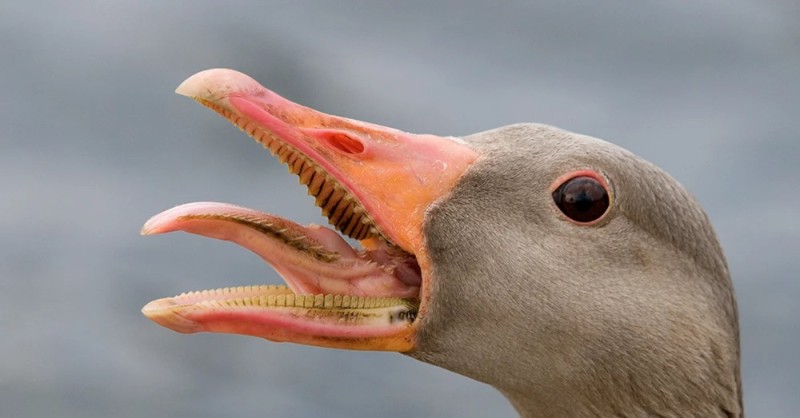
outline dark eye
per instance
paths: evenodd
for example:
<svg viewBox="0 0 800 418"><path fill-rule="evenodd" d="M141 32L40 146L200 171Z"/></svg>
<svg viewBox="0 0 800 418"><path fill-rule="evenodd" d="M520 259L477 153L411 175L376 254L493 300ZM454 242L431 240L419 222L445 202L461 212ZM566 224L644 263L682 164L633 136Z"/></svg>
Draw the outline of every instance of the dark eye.
<svg viewBox="0 0 800 418"><path fill-rule="evenodd" d="M559 186L553 193L553 199L560 210L568 217L574 221L584 223L592 222L600 218L607 210L609 206L609 198L607 190L599 181L594 178L586 176L580 176L569 179Z"/></svg>

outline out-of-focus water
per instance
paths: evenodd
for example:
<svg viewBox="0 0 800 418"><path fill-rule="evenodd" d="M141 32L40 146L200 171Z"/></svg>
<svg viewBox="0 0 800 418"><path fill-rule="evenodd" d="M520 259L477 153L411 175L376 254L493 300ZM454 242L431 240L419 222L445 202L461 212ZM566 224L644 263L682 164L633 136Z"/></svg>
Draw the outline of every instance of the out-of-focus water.
<svg viewBox="0 0 800 418"><path fill-rule="evenodd" d="M800 283L798 279L800 147L800 9L790 2L731 1L727 2L628 3L580 2L504 2L502 7L488 3L366 2L8 2L0 7L0 355L0 416L6 417L435 416L484 417L514 416L513 410L493 388L395 354L349 352L270 343L254 338L214 335L181 336L150 323L138 311L149 300L193 289L281 280L256 257L232 245L187 235L141 238L137 231L149 216L172 205L199 200L225 201L282 214L301 222L324 222L303 189L261 148L218 117L172 92L187 75L220 65L244 71L286 97L323 111L392 126L408 131L460 135L519 121L543 122L613 141L660 165L684 183L704 204L726 249L740 301L746 411L752 416L793 416L800 407Z"/></svg>

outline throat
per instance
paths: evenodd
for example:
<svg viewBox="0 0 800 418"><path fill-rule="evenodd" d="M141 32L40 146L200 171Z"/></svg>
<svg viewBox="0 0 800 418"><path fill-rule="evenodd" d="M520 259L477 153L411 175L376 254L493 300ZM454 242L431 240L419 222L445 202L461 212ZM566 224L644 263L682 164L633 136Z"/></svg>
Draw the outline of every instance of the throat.
<svg viewBox="0 0 800 418"><path fill-rule="evenodd" d="M699 390L692 384L658 386L658 380L666 376L655 375L650 385L636 387L635 378L630 376L622 379L610 377L606 384L564 387L553 386L532 388L528 391L500 390L523 418L566 417L673 417L692 416L715 417L743 417L739 390L731 390L725 385L713 384Z"/></svg>

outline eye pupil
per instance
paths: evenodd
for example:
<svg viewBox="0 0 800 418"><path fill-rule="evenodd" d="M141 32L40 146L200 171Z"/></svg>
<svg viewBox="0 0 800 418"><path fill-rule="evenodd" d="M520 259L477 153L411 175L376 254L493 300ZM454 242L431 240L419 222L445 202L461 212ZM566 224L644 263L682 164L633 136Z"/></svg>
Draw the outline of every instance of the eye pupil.
<svg viewBox="0 0 800 418"><path fill-rule="evenodd" d="M604 186L597 180L591 177L583 176L579 176L568 180L558 187L553 193L553 197L556 204L565 215L574 221L579 222L591 222L600 218L607 210L609 206L609 198L608 193Z"/></svg>

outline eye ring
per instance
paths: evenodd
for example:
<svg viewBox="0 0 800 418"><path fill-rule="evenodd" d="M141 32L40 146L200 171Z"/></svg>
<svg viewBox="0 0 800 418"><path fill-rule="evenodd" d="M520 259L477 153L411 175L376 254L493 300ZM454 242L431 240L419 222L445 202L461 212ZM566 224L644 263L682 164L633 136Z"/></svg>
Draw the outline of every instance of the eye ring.
<svg viewBox="0 0 800 418"><path fill-rule="evenodd" d="M593 170L580 170L560 176L551 187L551 192L554 204L565 218L576 225L587 226L596 225L606 218L611 209L612 197L611 190L605 178Z"/></svg>

